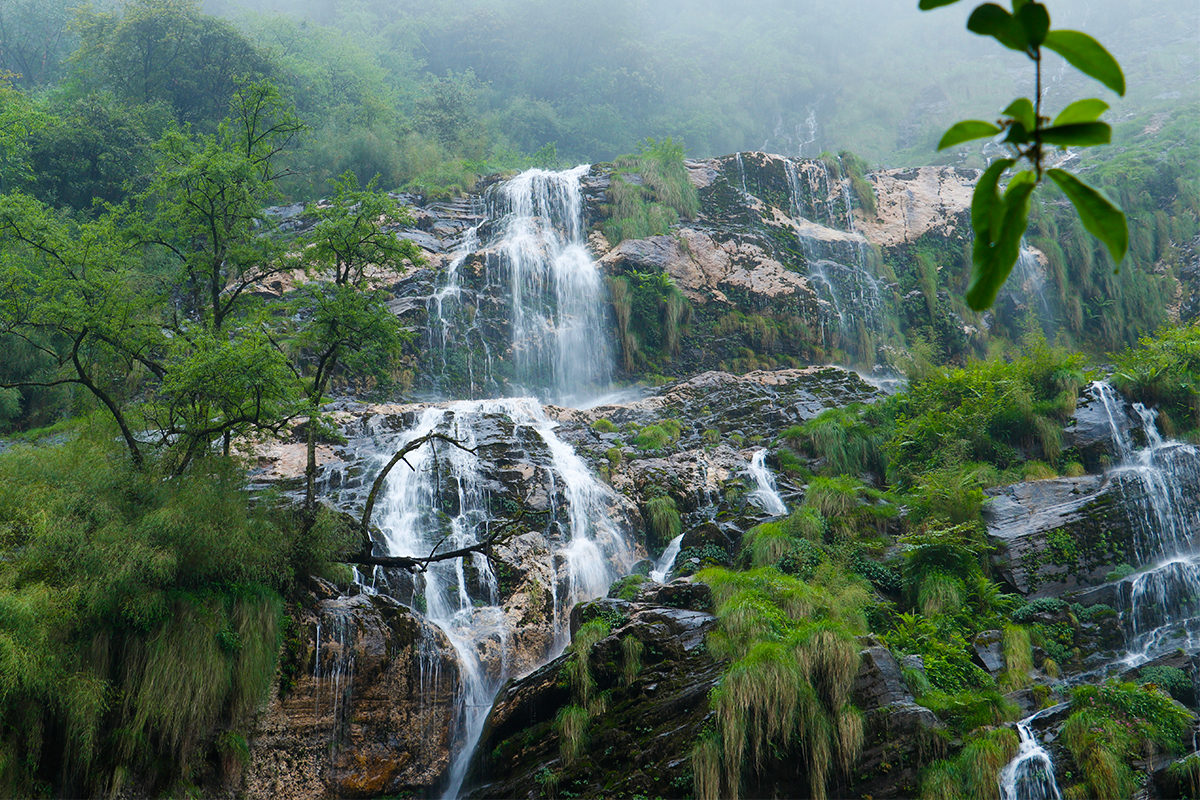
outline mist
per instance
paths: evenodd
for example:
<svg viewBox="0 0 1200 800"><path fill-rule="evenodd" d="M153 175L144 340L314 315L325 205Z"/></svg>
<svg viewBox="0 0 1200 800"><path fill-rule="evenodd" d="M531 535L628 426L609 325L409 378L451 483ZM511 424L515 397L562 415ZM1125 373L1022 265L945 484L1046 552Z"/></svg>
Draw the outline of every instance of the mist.
<svg viewBox="0 0 1200 800"><path fill-rule="evenodd" d="M928 163L941 130L960 117L994 118L1012 97L1033 92L1032 62L964 29L973 2L920 13L915 3L859 0L828 4L752 0L741 3L669 0L474 2L322 2L237 4L216 0L206 9L234 20L286 16L348 33L380 56L407 61L412 79L459 81L489 125L519 149L531 152L553 141L561 155L599 161L629 150L645 136L674 136L699 158L755 148L798 157L846 148L879 163ZM1085 30L1105 44L1124 66L1130 86L1122 100L1070 70L1055 56L1047 60L1048 101L1087 92L1113 102L1116 118L1197 98L1198 13L1188 0L1127 2L1049 3L1054 26Z"/></svg>

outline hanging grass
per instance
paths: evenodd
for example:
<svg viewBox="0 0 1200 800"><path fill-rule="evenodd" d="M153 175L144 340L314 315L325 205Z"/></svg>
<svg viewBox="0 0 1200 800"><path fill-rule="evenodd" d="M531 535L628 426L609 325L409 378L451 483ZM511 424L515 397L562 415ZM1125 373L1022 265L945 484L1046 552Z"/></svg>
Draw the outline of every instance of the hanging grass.
<svg viewBox="0 0 1200 800"><path fill-rule="evenodd" d="M555 720L555 727L560 739L560 752L564 762L568 765L575 763L584 751L587 741L587 734L590 718L587 709L577 705L568 705L559 710Z"/></svg>
<svg viewBox="0 0 1200 800"><path fill-rule="evenodd" d="M625 686L632 686L642 668L642 662L641 658L644 651L644 645L639 639L632 635L626 635L622 640L622 678Z"/></svg>
<svg viewBox="0 0 1200 800"><path fill-rule="evenodd" d="M682 532L681 518L674 499L668 496L660 496L646 502L647 518L650 529L655 535L659 546L664 546ZM656 426L650 426L642 432L643 434ZM670 434L664 433L664 438Z"/></svg>
<svg viewBox="0 0 1200 800"><path fill-rule="evenodd" d="M738 797L744 771L761 769L766 761L800 741L813 797L823 799L835 770L848 771L862 747L863 717L849 702L860 655L856 635L865 630L864 609L871 604L868 589L858 580L825 565L811 583L793 579L768 566L737 574L723 569L706 569L696 576L712 588L720 625L708 644L714 655L732 662L710 698L718 721L719 739L698 746L694 754L704 762L695 766L697 798ZM719 780L714 766L719 763Z"/></svg>
<svg viewBox="0 0 1200 800"><path fill-rule="evenodd" d="M1005 671L1001 679L1001 685L1007 692L1027 687L1033 682L1030 673L1033 668L1033 660L1032 645L1029 630L1023 626L1006 624L1003 629L1002 638L1002 648L1005 665Z"/></svg>

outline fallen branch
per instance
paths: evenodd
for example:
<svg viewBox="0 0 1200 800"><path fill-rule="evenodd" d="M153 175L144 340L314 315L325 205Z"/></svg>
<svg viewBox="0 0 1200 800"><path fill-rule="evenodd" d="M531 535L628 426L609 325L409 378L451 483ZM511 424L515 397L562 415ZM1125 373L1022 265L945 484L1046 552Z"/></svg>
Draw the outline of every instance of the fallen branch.
<svg viewBox="0 0 1200 800"><path fill-rule="evenodd" d="M407 461L406 456L426 443L435 440L444 441L467 452L475 453L475 449L467 447L452 437L439 433L433 432L413 440L400 449L383 468L375 480L367 499L360 525L364 537L369 541L369 529L374 506L379 492L387 476L395 465L402 460L411 469L415 471L415 467Z"/></svg>

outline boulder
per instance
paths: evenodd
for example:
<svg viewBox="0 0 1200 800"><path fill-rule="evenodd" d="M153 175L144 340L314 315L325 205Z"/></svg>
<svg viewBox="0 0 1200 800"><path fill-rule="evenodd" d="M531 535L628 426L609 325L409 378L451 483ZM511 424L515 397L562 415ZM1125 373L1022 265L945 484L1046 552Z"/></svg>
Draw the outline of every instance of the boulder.
<svg viewBox="0 0 1200 800"><path fill-rule="evenodd" d="M1099 475L1017 483L992 491L992 500L983 508L989 535L999 548L992 560L1002 578L1029 598L1052 597L1078 593L1106 582L1107 576L1117 565L1136 563L1135 524L1130 517L1129 504L1119 483Z"/></svg>

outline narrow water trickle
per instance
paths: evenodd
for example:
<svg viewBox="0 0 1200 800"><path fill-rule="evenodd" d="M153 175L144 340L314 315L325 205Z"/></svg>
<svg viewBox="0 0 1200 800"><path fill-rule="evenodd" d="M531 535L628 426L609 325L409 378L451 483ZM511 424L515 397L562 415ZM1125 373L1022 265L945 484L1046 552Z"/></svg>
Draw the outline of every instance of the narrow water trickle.
<svg viewBox="0 0 1200 800"><path fill-rule="evenodd" d="M683 533L672 539L649 573L651 579L660 583L666 582L676 559L680 551Z"/></svg>
<svg viewBox="0 0 1200 800"><path fill-rule="evenodd" d="M1017 727L1020 743L1017 755L1004 767L999 776L1000 800L1061 800L1062 796L1055 778L1052 758L1049 753L1040 743L1031 728L1032 721L1041 714L1054 709L1046 709L1018 722Z"/></svg>
<svg viewBox="0 0 1200 800"><path fill-rule="evenodd" d="M768 451L764 448L756 451L751 460L748 471L757 488L749 494L749 500L771 516L780 516L787 513L786 506L777 491L774 478L764 461Z"/></svg>

